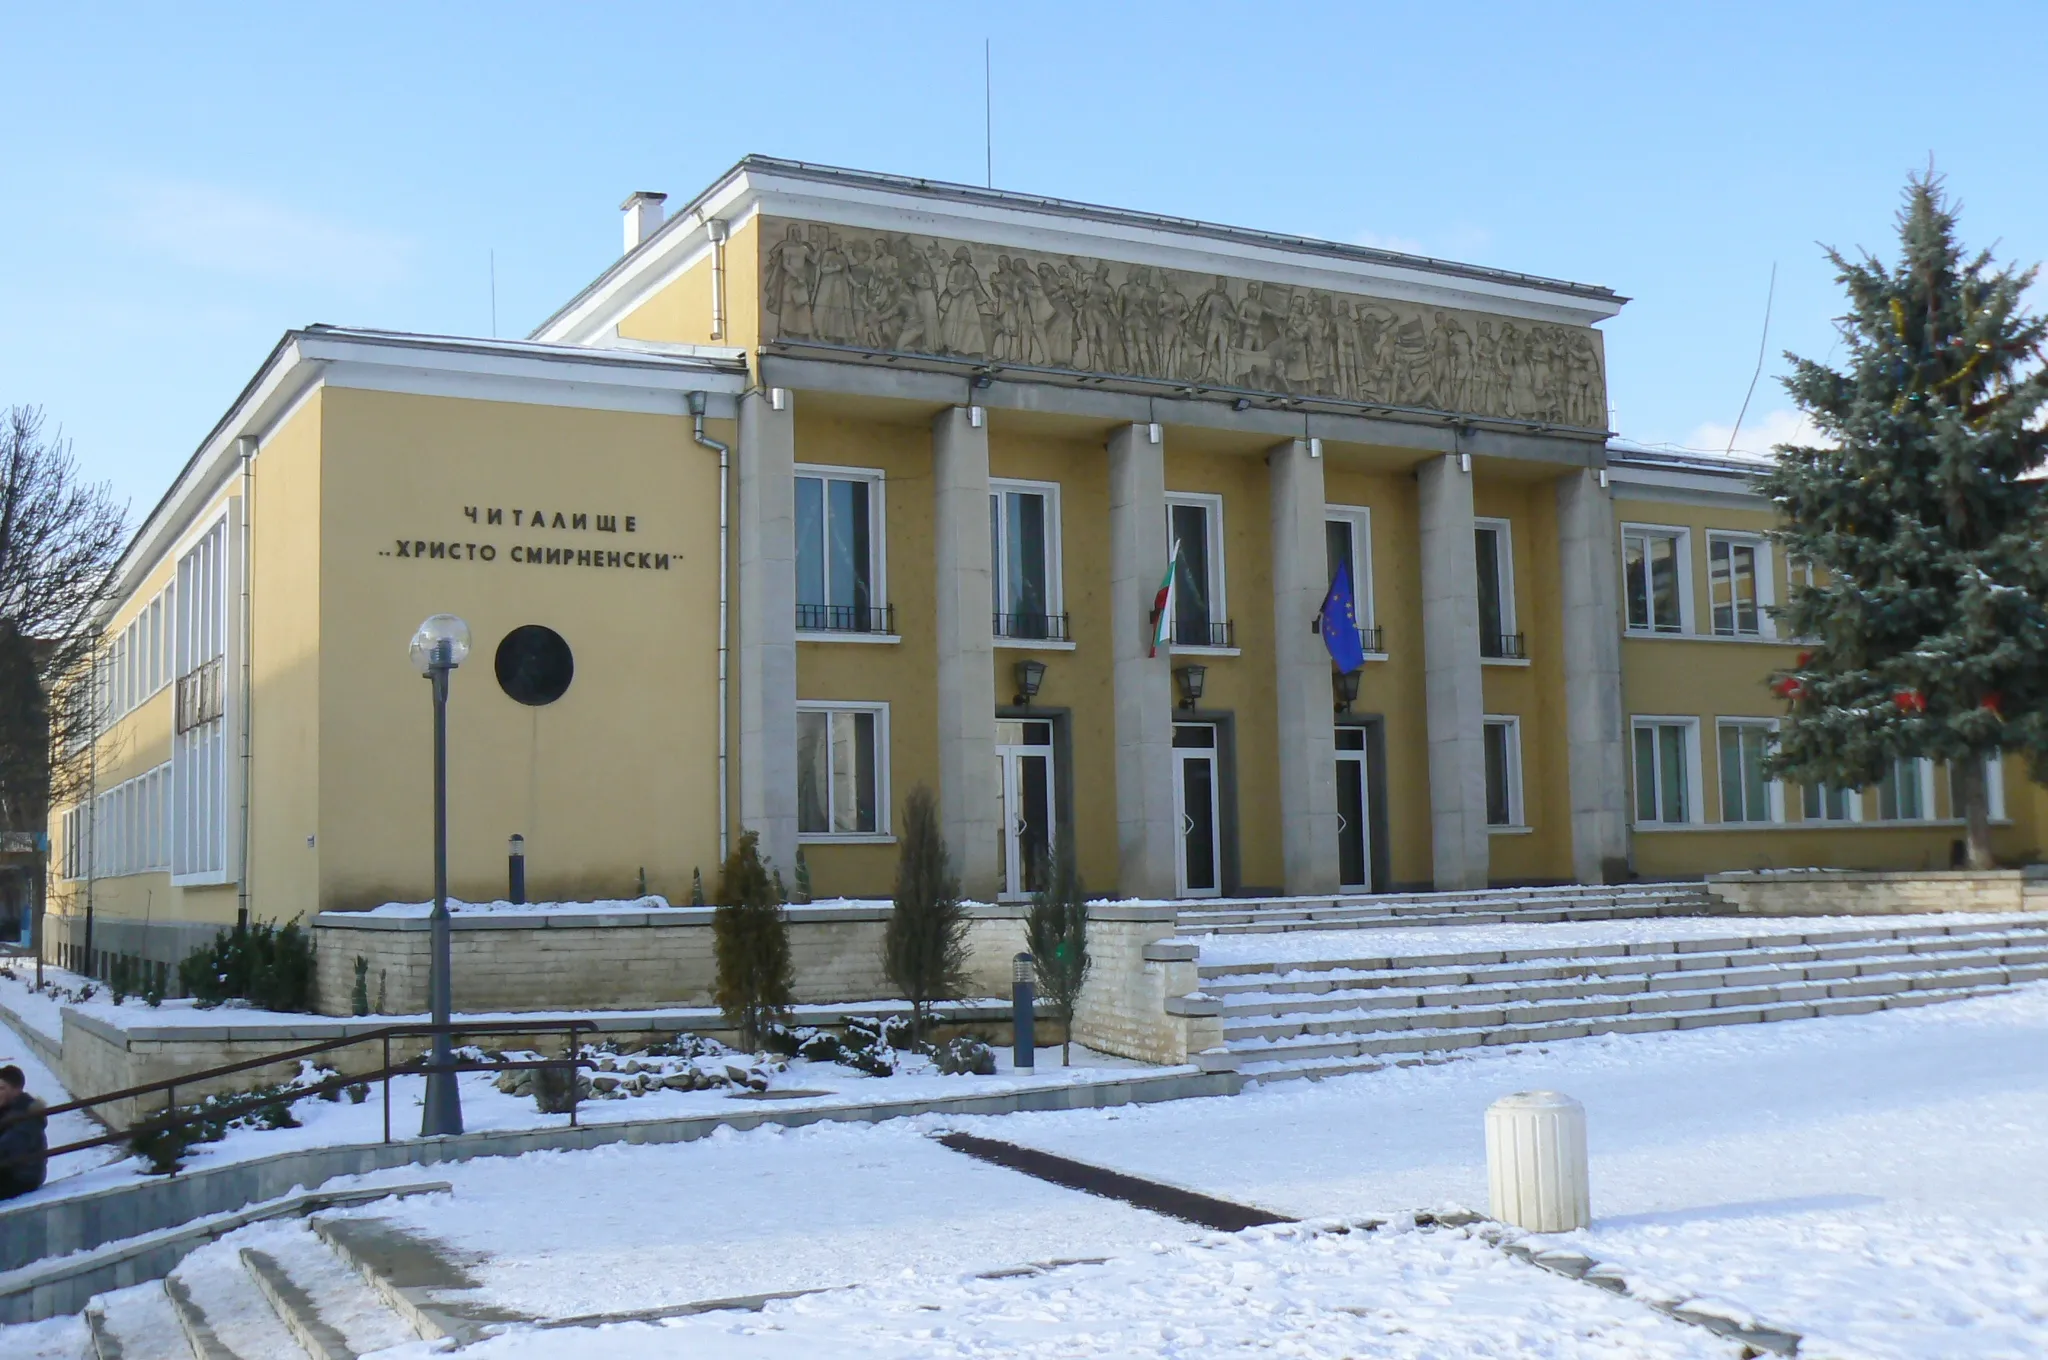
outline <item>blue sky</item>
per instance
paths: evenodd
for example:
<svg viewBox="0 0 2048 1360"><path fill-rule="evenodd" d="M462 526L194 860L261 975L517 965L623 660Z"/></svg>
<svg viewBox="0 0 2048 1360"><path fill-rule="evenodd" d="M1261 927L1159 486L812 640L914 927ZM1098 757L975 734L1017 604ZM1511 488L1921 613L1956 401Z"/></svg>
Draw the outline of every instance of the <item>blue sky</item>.
<svg viewBox="0 0 2048 1360"><path fill-rule="evenodd" d="M1724 443L1754 368L1769 272L1779 270L1769 360L1746 429L1786 430L1779 349L1826 356L1840 299L1817 243L1885 248L1904 175L1933 158L1963 202L1967 238L2029 263L2048 255L2048 172L2036 102L2048 4L1809 4L793 6L348 4L253 7L0 3L0 402L39 403L74 439L83 464L144 512L285 328L315 321L487 335L495 252L498 333L520 336L616 257L620 198L644 187L684 200L747 151L979 183L983 175L982 40L994 39L994 180L1001 187L1406 249L1608 285L1635 299L1607 329L1615 426L1628 439L1698 446Z"/></svg>

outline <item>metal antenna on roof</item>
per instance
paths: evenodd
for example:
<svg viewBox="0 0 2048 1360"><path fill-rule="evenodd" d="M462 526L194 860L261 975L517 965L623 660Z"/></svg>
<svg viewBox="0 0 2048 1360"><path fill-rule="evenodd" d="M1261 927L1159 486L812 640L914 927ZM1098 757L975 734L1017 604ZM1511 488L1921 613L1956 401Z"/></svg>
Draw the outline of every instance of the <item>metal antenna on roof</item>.
<svg viewBox="0 0 2048 1360"><path fill-rule="evenodd" d="M985 166L987 187L993 188L992 153L992 40L985 37L985 81Z"/></svg>
<svg viewBox="0 0 2048 1360"><path fill-rule="evenodd" d="M1729 439L1726 455L1732 457L1734 443L1738 434L1764 363L1768 339L1768 330L1774 297L1776 265L1774 261L1771 271L1763 328L1756 367Z"/></svg>

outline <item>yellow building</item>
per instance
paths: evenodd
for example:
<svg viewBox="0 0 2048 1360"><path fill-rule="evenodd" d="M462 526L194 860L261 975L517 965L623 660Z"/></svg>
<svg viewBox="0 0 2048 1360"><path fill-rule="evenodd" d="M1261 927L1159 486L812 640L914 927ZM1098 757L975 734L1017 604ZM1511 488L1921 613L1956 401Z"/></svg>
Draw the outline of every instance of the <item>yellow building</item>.
<svg viewBox="0 0 2048 1360"><path fill-rule="evenodd" d="M450 699L450 889L472 900L503 895L507 837L523 835L536 900L687 894L745 828L788 877L801 852L818 896L887 894L904 794L930 785L966 892L982 899L1026 894L1047 844L1068 836L1091 890L1140 897L1291 894L1680 875L1764 865L1944 866L1957 831L1938 772L1914 766L1876 790L1778 788L1755 768L1777 709L1764 681L1789 655L1768 610L1793 584L1739 466L1609 449L1601 323L1625 303L1607 288L1024 195L749 157L678 213L644 193L627 200L624 256L523 343L314 328L288 333L151 512L125 555L98 678L105 733L88 755L98 794L55 816L49 955L80 965L89 906L96 953L171 962L240 913L272 920L430 895L430 704L406 644L425 615L460 614L476 640ZM1337 683L1317 621L1339 566L1354 585L1364 665ZM2036 845L2035 789L2015 777L1998 809L2006 854ZM1153 607L1174 562L1167 616Z"/></svg>

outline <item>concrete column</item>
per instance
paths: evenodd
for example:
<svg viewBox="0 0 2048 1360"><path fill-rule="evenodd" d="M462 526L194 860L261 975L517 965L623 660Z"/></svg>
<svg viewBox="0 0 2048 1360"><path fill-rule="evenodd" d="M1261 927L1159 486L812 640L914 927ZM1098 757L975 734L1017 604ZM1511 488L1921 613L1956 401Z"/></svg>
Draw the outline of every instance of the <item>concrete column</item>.
<svg viewBox="0 0 2048 1360"><path fill-rule="evenodd" d="M1279 806L1285 893L1292 895L1335 893L1339 885L1338 822L1335 781L1332 670L1327 648L1312 627L1327 592L1324 465L1307 440L1289 440L1268 451L1272 568L1274 595L1277 736L1280 771Z"/></svg>
<svg viewBox="0 0 2048 1360"><path fill-rule="evenodd" d="M737 678L739 717L739 820L741 829L758 832L761 852L789 877L797 848L794 447L792 394L784 393L779 412L765 392L754 390L741 399L739 411L737 514Z"/></svg>
<svg viewBox="0 0 2048 1360"><path fill-rule="evenodd" d="M1574 878L1583 883L1617 882L1626 877L1628 866L1628 777L1619 643L1623 629L1613 504L1596 471L1583 469L1559 479L1557 488L1568 765Z"/></svg>
<svg viewBox="0 0 2048 1360"><path fill-rule="evenodd" d="M1177 840L1174 827L1171 752L1173 696L1168 650L1150 656L1151 606L1167 565L1163 442L1155 442L1156 424L1117 428L1108 442L1117 815L1119 843L1119 892L1127 897L1168 898L1175 893Z"/></svg>
<svg viewBox="0 0 2048 1360"><path fill-rule="evenodd" d="M1459 454L1436 457L1418 467L1425 679L1434 883L1441 890L1481 888L1488 882L1489 850L1485 812L1484 709L1480 652L1472 476L1462 469Z"/></svg>
<svg viewBox="0 0 2048 1360"><path fill-rule="evenodd" d="M932 423L938 694L939 810L947 849L965 897L992 902L998 890L998 803L995 740L988 448L985 412L979 408L955 407L939 412Z"/></svg>

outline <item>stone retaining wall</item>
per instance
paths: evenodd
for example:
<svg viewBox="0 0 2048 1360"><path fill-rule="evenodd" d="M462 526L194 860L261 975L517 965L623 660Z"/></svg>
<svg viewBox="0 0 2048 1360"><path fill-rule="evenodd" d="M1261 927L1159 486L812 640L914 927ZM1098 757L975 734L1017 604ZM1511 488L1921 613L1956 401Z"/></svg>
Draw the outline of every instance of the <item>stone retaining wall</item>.
<svg viewBox="0 0 2048 1360"><path fill-rule="evenodd" d="M1223 1040L1220 1003L1199 993L1198 945L1170 940L1176 931L1177 911L1172 905L1130 906L1101 904L1090 906L1088 946L1092 964L1075 1017L1075 1039L1091 1048L1138 1060L1168 1064L1196 1063L1207 1068L1220 1062Z"/></svg>
<svg viewBox="0 0 2048 1360"><path fill-rule="evenodd" d="M713 1005L715 970L710 907L614 912L457 914L452 921L451 950L455 1010L467 1012ZM369 1001L391 1015L426 1011L431 930L428 918L323 911L312 921L317 953L317 1006L324 1015L350 1014L356 957L367 960ZM828 1003L898 997L882 970L881 949L890 910L886 904L792 906L787 908L798 1003ZM1024 905L969 906L969 993L1004 998L1011 992L1012 957L1024 948Z"/></svg>
<svg viewBox="0 0 2048 1360"><path fill-rule="evenodd" d="M1927 914L1936 913L1998 913L2048 909L2048 870L1862 871L1818 869L1732 872L1707 875L1706 888L1719 902L1738 913L1770 916Z"/></svg>

